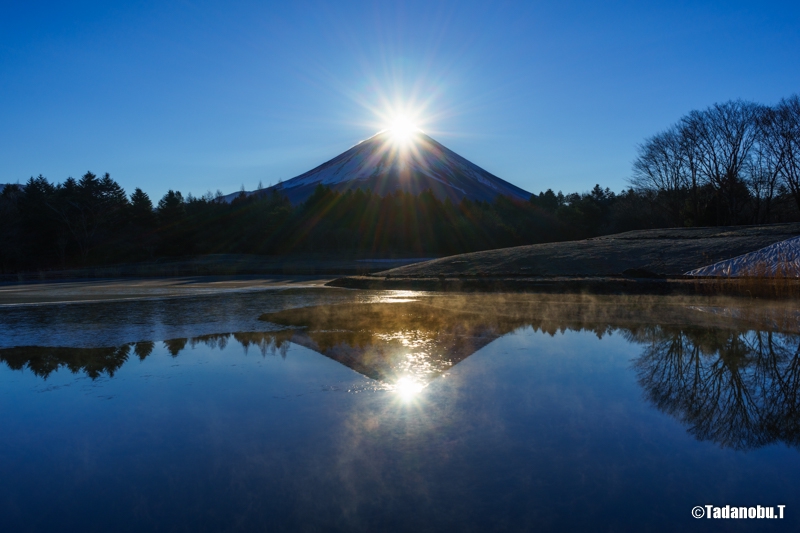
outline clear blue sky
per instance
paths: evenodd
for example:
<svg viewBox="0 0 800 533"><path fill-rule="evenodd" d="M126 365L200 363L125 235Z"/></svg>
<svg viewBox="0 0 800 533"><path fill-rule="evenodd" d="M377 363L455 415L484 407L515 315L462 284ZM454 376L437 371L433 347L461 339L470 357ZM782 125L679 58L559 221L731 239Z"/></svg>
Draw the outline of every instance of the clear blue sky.
<svg viewBox="0 0 800 533"><path fill-rule="evenodd" d="M800 90L800 5L796 2L611 2L423 2L127 2L5 2L0 17L0 183L13 183L41 173L54 182L89 171L110 173L129 193L139 185L156 200L170 188L197 195L220 189L226 193L289 179L327 160L381 129L392 105L417 113L423 130L458 153L495 174L534 193L547 188L568 192L589 190L596 182L616 190L624 189L637 143L674 122L687 111L737 97L769 104Z"/></svg>

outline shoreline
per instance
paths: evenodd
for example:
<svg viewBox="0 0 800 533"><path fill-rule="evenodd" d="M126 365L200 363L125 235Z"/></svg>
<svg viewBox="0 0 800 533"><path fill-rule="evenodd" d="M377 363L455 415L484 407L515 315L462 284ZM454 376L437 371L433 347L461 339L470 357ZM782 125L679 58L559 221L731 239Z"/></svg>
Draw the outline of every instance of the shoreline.
<svg viewBox="0 0 800 533"><path fill-rule="evenodd" d="M751 299L784 300L800 297L800 279L716 278L640 278L611 276L601 277L519 277L509 276L487 277L438 277L352 276L256 275L200 276L131 278L125 277L95 279L75 278L71 279L0 283L0 308L19 306L120 301L187 297L268 290L305 289L335 289L393 291L420 291L442 293L507 293L557 295L619 295L733 297Z"/></svg>
<svg viewBox="0 0 800 533"><path fill-rule="evenodd" d="M477 292L488 293L495 292L552 294L631 295L735 296L751 298L784 299L800 297L800 279L716 278L636 278L614 277L530 277L400 277L350 276L333 279L325 286L352 289L379 290L414 290L438 292Z"/></svg>
<svg viewBox="0 0 800 533"><path fill-rule="evenodd" d="M250 291L296 289L323 289L333 276L299 276L275 275L243 276L195 276L148 278L121 278L50 280L19 283L9 282L0 283L0 308L18 306L122 301L187 297Z"/></svg>

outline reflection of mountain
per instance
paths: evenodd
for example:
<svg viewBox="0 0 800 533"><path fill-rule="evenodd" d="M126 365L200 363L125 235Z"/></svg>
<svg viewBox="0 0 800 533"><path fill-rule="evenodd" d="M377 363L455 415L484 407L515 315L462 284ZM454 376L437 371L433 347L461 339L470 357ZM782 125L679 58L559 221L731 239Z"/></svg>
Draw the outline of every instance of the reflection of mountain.
<svg viewBox="0 0 800 533"><path fill-rule="evenodd" d="M262 315L261 319L293 328L275 332L227 333L164 341L164 349L175 358L188 346L200 344L221 348L233 341L266 354L286 356L289 341L308 347L369 377L391 384L405 375L425 384L499 337L524 326L553 335L562 330L591 331L600 337L615 330L644 349L633 365L646 398L660 410L681 421L696 438L739 450L752 449L777 442L800 448L800 340L797 311L792 306L710 307L693 308L659 299L585 299L581 298L472 295L429 299L431 304L416 302L373 303L306 307ZM144 360L154 350L153 342L139 342L112 348L66 348L20 347L0 350L0 359L13 369L28 369L44 379L60 367L91 376L113 375L132 355Z"/></svg>
<svg viewBox="0 0 800 533"><path fill-rule="evenodd" d="M522 319L503 315L494 315L450 309L414 302L396 302L307 307L265 314L259 319L286 326L303 327L291 337L291 341L318 352L345 365L370 378L391 383L405 376L425 383L496 339L526 324Z"/></svg>

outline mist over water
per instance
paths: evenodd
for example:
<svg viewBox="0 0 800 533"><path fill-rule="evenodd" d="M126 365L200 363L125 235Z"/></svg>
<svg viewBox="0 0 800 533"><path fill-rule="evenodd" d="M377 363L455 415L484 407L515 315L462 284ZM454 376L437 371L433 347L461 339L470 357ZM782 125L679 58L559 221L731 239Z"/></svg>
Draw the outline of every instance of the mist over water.
<svg viewBox="0 0 800 533"><path fill-rule="evenodd" d="M601 524L609 530L753 529L754 523L694 520L689 512L696 505L787 505L787 512L797 508L796 481L800 472L800 315L791 304L755 305L752 301L627 297L460 295L303 289L163 300L0 309L0 413L6 436L0 442L0 512L13 531L270 530L589 530ZM797 526L790 513L779 530Z"/></svg>

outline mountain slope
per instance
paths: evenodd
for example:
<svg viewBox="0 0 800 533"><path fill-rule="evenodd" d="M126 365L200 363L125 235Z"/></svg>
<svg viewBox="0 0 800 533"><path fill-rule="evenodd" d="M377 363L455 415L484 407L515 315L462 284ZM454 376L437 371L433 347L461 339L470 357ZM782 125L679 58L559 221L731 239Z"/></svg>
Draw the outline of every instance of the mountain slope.
<svg viewBox="0 0 800 533"><path fill-rule="evenodd" d="M296 204L305 201L319 184L341 192L358 189L369 189L383 196L401 190L416 194L428 189L441 200L448 198L457 203L464 197L474 200L492 201L498 194L528 200L530 193L503 180L472 163L421 132L416 132L405 142L397 142L389 132L380 132L325 163L299 176L275 186L246 194L267 194L276 189ZM224 197L231 202L240 192Z"/></svg>

